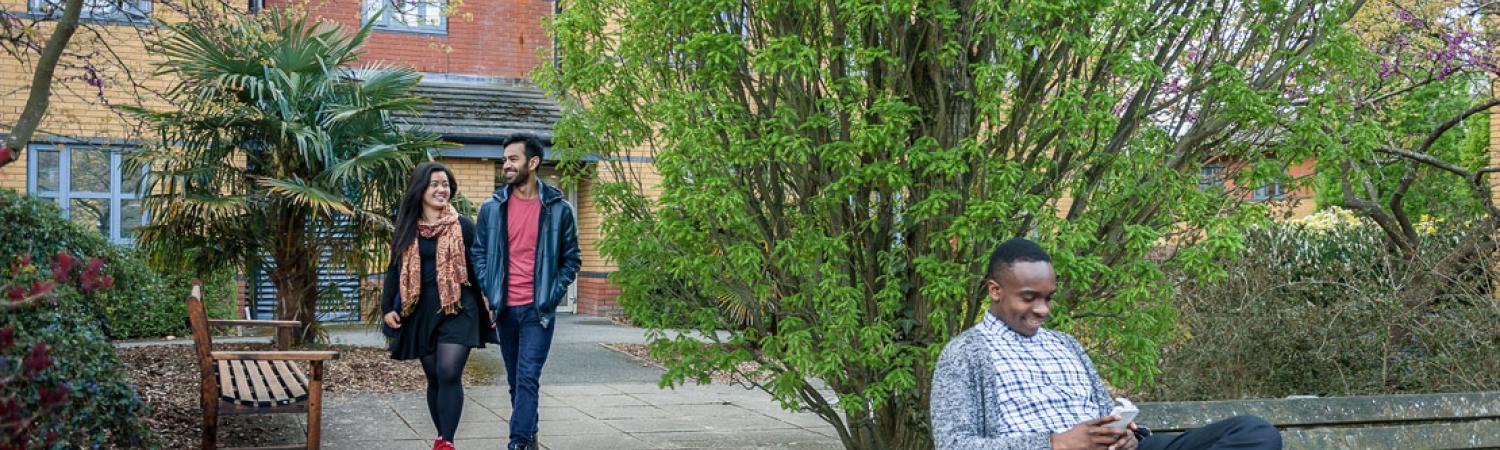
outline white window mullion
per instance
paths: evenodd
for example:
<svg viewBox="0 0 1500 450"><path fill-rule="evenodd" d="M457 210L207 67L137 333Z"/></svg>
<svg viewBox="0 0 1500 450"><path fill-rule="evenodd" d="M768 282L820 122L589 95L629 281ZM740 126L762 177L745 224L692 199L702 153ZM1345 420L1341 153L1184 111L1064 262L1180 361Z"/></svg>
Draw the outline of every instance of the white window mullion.
<svg viewBox="0 0 1500 450"><path fill-rule="evenodd" d="M61 145L58 152L59 162L58 201L63 213L64 219L71 219L71 145Z"/></svg>
<svg viewBox="0 0 1500 450"><path fill-rule="evenodd" d="M121 193L123 189L122 182L122 174L120 169L121 155L118 150L110 150L110 197L109 206L110 214L108 227L110 232L108 238L111 242L119 243L121 239Z"/></svg>

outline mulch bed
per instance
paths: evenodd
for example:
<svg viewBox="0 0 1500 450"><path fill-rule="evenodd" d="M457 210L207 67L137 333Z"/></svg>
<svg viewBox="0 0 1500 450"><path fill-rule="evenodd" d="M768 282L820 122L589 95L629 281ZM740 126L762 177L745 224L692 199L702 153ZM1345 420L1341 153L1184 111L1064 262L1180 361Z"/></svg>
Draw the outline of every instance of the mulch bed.
<svg viewBox="0 0 1500 450"><path fill-rule="evenodd" d="M642 344L609 343L601 345L607 348L627 355L643 364L665 369L664 364L658 359L651 357L647 345ZM712 383L726 384L737 383L746 378L729 371L716 371L711 374ZM753 373L759 368L759 364L752 362L740 362L737 367L740 371L746 373ZM764 381L770 378L763 375L755 378L756 381Z"/></svg>
<svg viewBox="0 0 1500 450"><path fill-rule="evenodd" d="M124 364L129 382L134 384L142 400L152 408L148 424L161 438L162 448L196 448L201 434L202 413L198 401L200 389L196 356L192 345L162 345L157 346L116 349ZM340 359L326 362L323 383L325 396L359 393L390 393L426 389L425 379L418 361L397 361L390 359L387 350L377 348L333 346L329 349L340 351ZM258 445L275 444L256 437L260 434L252 426L248 429L227 429L221 425L220 442L233 442L239 445ZM464 380L465 385L489 384L494 376L471 364L465 369ZM248 350L272 350L265 344L223 344L214 346L215 350L241 351Z"/></svg>

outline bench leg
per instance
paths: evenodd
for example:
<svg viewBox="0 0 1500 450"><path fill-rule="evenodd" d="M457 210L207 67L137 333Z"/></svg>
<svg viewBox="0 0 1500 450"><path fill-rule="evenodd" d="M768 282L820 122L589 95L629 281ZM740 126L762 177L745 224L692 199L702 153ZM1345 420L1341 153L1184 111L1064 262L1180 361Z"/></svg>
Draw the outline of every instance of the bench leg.
<svg viewBox="0 0 1500 450"><path fill-rule="evenodd" d="M307 419L307 449L316 450L320 448L321 416L321 400L323 361L310 361L311 371L309 383Z"/></svg>
<svg viewBox="0 0 1500 450"><path fill-rule="evenodd" d="M216 395L217 385L210 380L200 381L201 391L200 400L203 416L201 449L206 450L213 450L217 448L218 400Z"/></svg>

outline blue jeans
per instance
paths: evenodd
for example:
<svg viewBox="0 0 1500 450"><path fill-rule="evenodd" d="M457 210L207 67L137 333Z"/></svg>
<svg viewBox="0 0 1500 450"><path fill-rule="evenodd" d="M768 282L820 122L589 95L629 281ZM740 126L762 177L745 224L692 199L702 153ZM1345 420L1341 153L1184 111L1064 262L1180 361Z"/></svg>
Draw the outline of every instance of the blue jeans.
<svg viewBox="0 0 1500 450"><path fill-rule="evenodd" d="M512 406L512 415L510 423L510 437L512 442L532 442L538 430L538 416L539 382L543 366L547 358L555 327L542 327L540 314L531 304L512 307L507 307L502 311L498 325L500 348L506 367L506 374Z"/></svg>
<svg viewBox="0 0 1500 450"><path fill-rule="evenodd" d="M1267 421L1257 416L1235 416L1175 436L1163 435L1148 436L1139 443L1139 450L1176 450L1199 449L1226 450L1278 450L1282 448L1282 439L1279 431Z"/></svg>

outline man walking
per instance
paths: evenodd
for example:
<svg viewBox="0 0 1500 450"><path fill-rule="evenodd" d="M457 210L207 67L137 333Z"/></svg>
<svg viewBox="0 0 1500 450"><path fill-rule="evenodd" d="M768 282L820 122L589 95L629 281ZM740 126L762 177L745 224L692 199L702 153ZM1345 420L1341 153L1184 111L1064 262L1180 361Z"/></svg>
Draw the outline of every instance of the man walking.
<svg viewBox="0 0 1500 450"><path fill-rule="evenodd" d="M518 136L510 139L504 147L502 169L505 182L481 208L476 225L476 237L471 250L480 286L496 316L501 351L505 363L512 406L509 449L537 449L539 379L549 351L554 329L555 310L574 281L581 263L573 206L564 200L560 190L543 182L535 175L543 159L543 149L536 137Z"/></svg>

